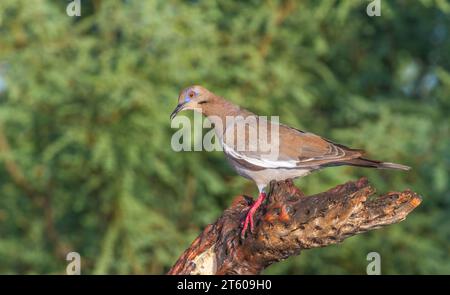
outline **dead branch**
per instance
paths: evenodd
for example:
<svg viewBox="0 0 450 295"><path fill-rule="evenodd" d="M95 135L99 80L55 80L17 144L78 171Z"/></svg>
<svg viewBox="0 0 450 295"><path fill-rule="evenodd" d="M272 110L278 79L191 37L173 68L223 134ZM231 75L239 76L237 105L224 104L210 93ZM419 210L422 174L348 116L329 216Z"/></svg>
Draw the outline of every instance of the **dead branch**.
<svg viewBox="0 0 450 295"><path fill-rule="evenodd" d="M375 191L368 183L367 179L361 178L360 180L346 183L322 193L306 197L289 181L271 183L267 201L260 208L255 215L255 229L253 234L248 234L244 241L240 237L241 223L253 199L240 195L215 223L207 226L182 255L167 274L258 274L265 268L274 263L300 253L301 250L322 247L338 243L351 236L404 220L409 213L421 203L421 197L412 191L391 192L378 197L370 197Z"/></svg>

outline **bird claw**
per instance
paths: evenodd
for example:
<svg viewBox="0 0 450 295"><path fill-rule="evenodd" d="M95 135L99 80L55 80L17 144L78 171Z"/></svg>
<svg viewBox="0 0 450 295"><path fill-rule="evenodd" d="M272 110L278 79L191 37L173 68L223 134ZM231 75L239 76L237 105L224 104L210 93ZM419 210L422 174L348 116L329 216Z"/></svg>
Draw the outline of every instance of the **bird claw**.
<svg viewBox="0 0 450 295"><path fill-rule="evenodd" d="M245 237L246 232L249 225L250 223L250 232L253 233L254 231L254 227L253 216L256 211L262 203L266 196L265 193L260 193L259 197L258 198L254 204L253 202L253 204L247 213L244 222L240 224L242 225L243 223L243 228L241 232L241 238L244 239Z"/></svg>
<svg viewBox="0 0 450 295"><path fill-rule="evenodd" d="M250 225L250 232L253 233L254 229L253 218L253 214L251 213L250 212L251 209L250 209L246 216L245 220L241 224L242 227L243 225L243 228L241 232L241 237L242 239L246 237L245 236L249 223Z"/></svg>

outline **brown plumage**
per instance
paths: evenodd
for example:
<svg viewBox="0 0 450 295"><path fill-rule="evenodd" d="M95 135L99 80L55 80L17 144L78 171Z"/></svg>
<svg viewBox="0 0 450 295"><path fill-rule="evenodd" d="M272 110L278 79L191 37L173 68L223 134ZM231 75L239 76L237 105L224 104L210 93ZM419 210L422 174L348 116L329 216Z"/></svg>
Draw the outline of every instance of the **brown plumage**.
<svg viewBox="0 0 450 295"><path fill-rule="evenodd" d="M219 96L200 86L192 86L185 89L180 93L177 107L171 115L172 119L180 110L191 109L201 112L213 123L217 135L223 147L227 159L240 175L253 180L256 184L260 192L260 196L248 213L243 230L244 234L248 223L253 227L252 215L265 198L264 188L272 179L277 181L305 176L312 172L326 167L346 165L372 168L409 170L410 167L399 164L366 159L362 150L354 149L333 142L312 133L306 132L259 117L247 110L243 109ZM261 134L261 130L267 131L267 135L272 141L268 142ZM244 148L238 144L241 137L244 136ZM275 155L268 155L267 150L276 151ZM229 118L235 119L234 125L227 122ZM241 122L245 127L242 132L238 127ZM268 128L261 128L261 124L266 124ZM252 134L257 134L257 137L252 139ZM278 141L273 141L276 137Z"/></svg>

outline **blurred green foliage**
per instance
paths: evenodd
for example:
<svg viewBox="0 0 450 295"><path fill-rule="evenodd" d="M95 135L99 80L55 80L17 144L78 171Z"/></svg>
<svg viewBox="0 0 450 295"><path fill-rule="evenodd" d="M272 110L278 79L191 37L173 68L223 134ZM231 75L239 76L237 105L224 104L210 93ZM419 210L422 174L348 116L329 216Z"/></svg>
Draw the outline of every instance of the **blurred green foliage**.
<svg viewBox="0 0 450 295"><path fill-rule="evenodd" d="M173 152L170 146L171 134L169 117L181 88L193 84L200 84L261 115L279 115L284 123L319 134L344 144L366 149L372 157L413 166L412 172L385 171L348 167L331 168L296 181L306 193L315 193L365 174L380 192L410 188L424 196L423 204L402 223L351 238L339 245L307 251L269 268L267 274L365 274L367 252L378 251L382 258L382 272L386 274L450 274L450 3L444 0L382 1L381 17L367 17L367 1L290 1L168 1L82 1L82 17L66 16L67 1L1 0L0 5L0 273L65 273L65 253L75 250L81 254L83 274L120 273L164 273L206 224L213 222L238 194L256 194L254 185L233 172L220 152Z"/></svg>

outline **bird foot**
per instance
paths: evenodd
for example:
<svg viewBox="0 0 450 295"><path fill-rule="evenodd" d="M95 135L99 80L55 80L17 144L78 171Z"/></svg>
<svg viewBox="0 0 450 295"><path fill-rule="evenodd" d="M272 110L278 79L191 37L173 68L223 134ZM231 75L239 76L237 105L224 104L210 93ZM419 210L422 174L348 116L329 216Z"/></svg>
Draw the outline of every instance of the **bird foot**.
<svg viewBox="0 0 450 295"><path fill-rule="evenodd" d="M250 223L250 231L252 234L254 229L253 216L256 211L260 206L264 200L266 196L267 195L263 192L262 191L259 195L258 199L254 202L247 213L247 214L243 223L243 228L241 232L241 238L245 238L245 236L247 229Z"/></svg>

